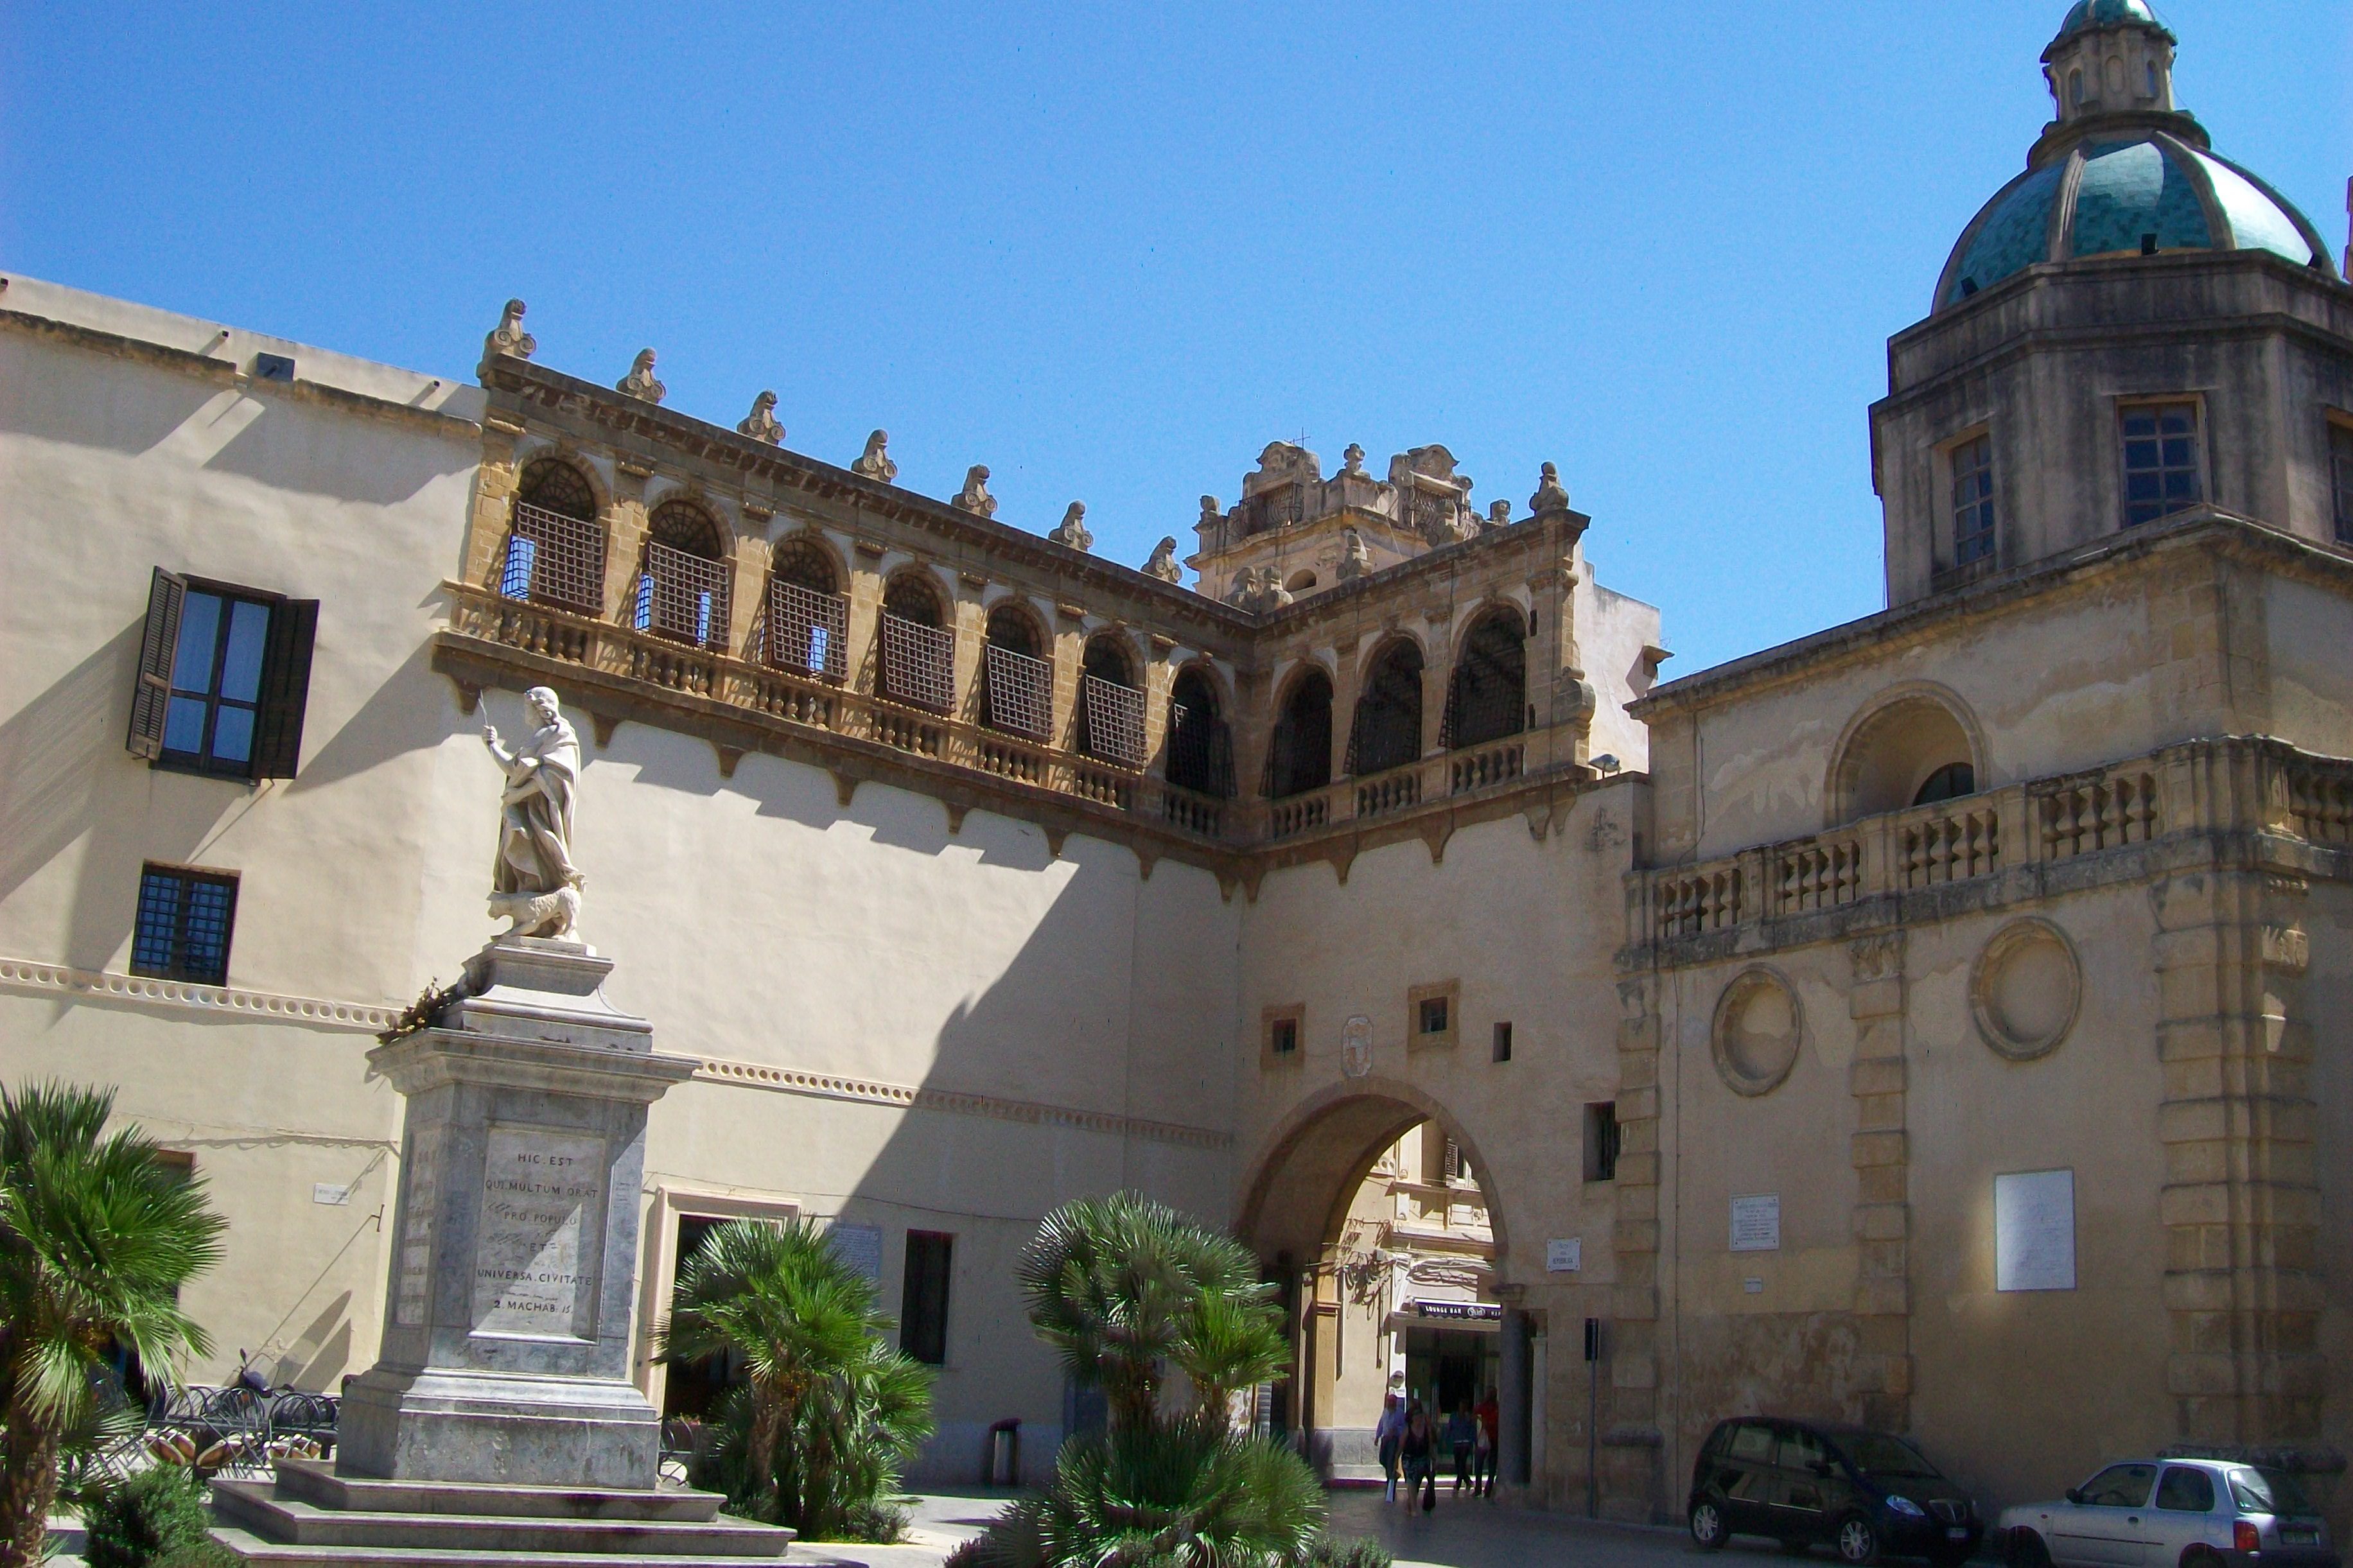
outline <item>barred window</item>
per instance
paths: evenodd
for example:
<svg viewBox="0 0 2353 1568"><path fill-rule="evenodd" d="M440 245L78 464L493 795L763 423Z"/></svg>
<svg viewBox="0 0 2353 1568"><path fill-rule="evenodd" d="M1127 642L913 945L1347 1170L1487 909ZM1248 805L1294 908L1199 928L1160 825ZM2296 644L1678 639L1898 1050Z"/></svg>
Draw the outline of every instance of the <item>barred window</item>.
<svg viewBox="0 0 2353 1568"><path fill-rule="evenodd" d="M920 572L901 574L887 585L879 623L878 677L881 696L945 715L954 706L953 634L944 626L944 608L937 591Z"/></svg>
<svg viewBox="0 0 2353 1568"><path fill-rule="evenodd" d="M1270 798L1282 798L1322 788L1331 783L1332 715L1333 688L1328 675L1318 666L1310 666L1296 678L1284 700L1270 742L1264 792Z"/></svg>
<svg viewBox="0 0 2353 1568"><path fill-rule="evenodd" d="M2334 502L2334 535L2339 542L2353 543L2353 426L2331 421L2329 430Z"/></svg>
<svg viewBox="0 0 2353 1568"><path fill-rule="evenodd" d="M1145 759L1143 694L1135 676L1133 658L1118 636L1103 636L1088 643L1084 653L1078 748L1084 753L1131 767L1141 767Z"/></svg>
<svg viewBox="0 0 2353 1568"><path fill-rule="evenodd" d="M225 984L238 881L233 874L148 864L142 869L130 968L134 974L216 985Z"/></svg>
<svg viewBox="0 0 2353 1568"><path fill-rule="evenodd" d="M1230 731L1221 713L1216 684L1201 668L1190 667L1179 672L1173 685L1167 760L1167 779L1174 785L1221 798L1229 798L1236 793Z"/></svg>
<svg viewBox="0 0 2353 1568"><path fill-rule="evenodd" d="M591 616L602 614L606 543L605 529L595 521L596 497L586 478L571 463L551 458L532 463L521 478L500 578L500 590L503 596L549 605Z"/></svg>
<svg viewBox="0 0 2353 1568"><path fill-rule="evenodd" d="M2126 494L2125 521L2127 527L2152 521L2195 505L2203 499L2202 470L2199 450L2198 406L2189 401L2168 404L2126 407L2122 414L2123 451Z"/></svg>
<svg viewBox="0 0 2353 1568"><path fill-rule="evenodd" d="M1959 566L1992 557L1995 551L1996 531L1992 451L1989 435L1981 435L1955 446L1949 456L1954 563Z"/></svg>
<svg viewBox="0 0 2353 1568"><path fill-rule="evenodd" d="M772 560L766 616L761 631L765 658L776 668L840 680L846 672L846 602L838 591L836 568L830 552L816 540L803 533L778 542Z"/></svg>
<svg viewBox="0 0 2353 1568"><path fill-rule="evenodd" d="M1449 683L1446 710L1441 720L1440 750L1472 748L1521 732L1526 726L1525 625L1516 607L1499 607L1483 614L1465 638Z"/></svg>
<svg viewBox="0 0 2353 1568"><path fill-rule="evenodd" d="M1356 708L1345 763L1347 773L1357 776L1373 774L1416 761L1421 755L1422 680L1423 659L1418 645L1401 637L1376 655Z"/></svg>
<svg viewBox="0 0 2353 1568"><path fill-rule="evenodd" d="M731 571L724 556L723 534L714 519L692 502L671 500L656 509L649 519L649 531L641 562L632 621L637 629L706 648L725 649L728 636Z"/></svg>
<svg viewBox="0 0 2353 1568"><path fill-rule="evenodd" d="M982 674L983 691L982 718L989 727L1041 741L1047 738L1050 726L1051 666L1041 655L1043 643L1034 620L1010 604L1001 604L990 611L987 623L987 642Z"/></svg>

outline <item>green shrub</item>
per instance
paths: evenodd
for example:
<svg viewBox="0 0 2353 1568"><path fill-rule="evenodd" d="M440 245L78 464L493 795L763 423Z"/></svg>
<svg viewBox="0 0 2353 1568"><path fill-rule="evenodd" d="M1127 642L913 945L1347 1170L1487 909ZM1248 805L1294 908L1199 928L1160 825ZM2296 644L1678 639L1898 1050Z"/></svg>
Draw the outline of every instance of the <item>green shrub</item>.
<svg viewBox="0 0 2353 1568"><path fill-rule="evenodd" d="M157 1568L216 1547L209 1536L203 1482L185 1468L165 1465L143 1470L101 1493L85 1509L85 1559L90 1568Z"/></svg>
<svg viewBox="0 0 2353 1568"><path fill-rule="evenodd" d="M1306 1559L1306 1568L1393 1568L1393 1557L1379 1542L1364 1537L1342 1541L1324 1535L1318 1538Z"/></svg>

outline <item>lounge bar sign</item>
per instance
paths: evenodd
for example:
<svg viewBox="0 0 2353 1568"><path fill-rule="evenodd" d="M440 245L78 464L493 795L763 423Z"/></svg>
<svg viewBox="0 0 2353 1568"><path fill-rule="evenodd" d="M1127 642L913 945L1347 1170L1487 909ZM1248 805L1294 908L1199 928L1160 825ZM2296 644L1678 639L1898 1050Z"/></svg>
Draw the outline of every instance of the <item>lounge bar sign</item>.
<svg viewBox="0 0 2353 1568"><path fill-rule="evenodd" d="M474 1332L573 1337L580 1295L581 1238L586 1216L602 1215L606 1169L604 1142L596 1137L530 1127L494 1125L488 1131L483 1189L475 1259L472 1323Z"/></svg>
<svg viewBox="0 0 2353 1568"><path fill-rule="evenodd" d="M1412 1303L1413 1315L1433 1320L1501 1322L1504 1310L1500 1304L1416 1299Z"/></svg>

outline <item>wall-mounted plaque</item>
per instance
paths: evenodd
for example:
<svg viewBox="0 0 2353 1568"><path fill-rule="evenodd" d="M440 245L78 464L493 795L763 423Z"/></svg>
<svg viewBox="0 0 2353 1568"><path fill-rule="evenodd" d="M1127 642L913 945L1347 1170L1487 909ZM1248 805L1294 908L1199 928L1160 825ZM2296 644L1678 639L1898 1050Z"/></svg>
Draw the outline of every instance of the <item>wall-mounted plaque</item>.
<svg viewBox="0 0 2353 1568"><path fill-rule="evenodd" d="M882 1243L881 1227L837 1221L828 1226L827 1233L829 1244L842 1261L870 1281L879 1284L881 1277Z"/></svg>
<svg viewBox="0 0 2353 1568"><path fill-rule="evenodd" d="M602 1221L606 1166L604 1141L598 1137L533 1127L494 1124L488 1130L482 1196L476 1250L472 1327L477 1332L574 1336L581 1295L580 1261L583 1226Z"/></svg>
<svg viewBox="0 0 2353 1568"><path fill-rule="evenodd" d="M1778 1250L1780 1239L1779 1199L1778 1194L1735 1195L1730 1203L1730 1251L1738 1252Z"/></svg>
<svg viewBox="0 0 2353 1568"><path fill-rule="evenodd" d="M2072 1290L2076 1288L2073 1180L2072 1169L1996 1175L1995 1181L1996 1285L1997 1291Z"/></svg>
<svg viewBox="0 0 2353 1568"><path fill-rule="evenodd" d="M1546 1268L1548 1272L1577 1272L1581 1270L1581 1237L1550 1239L1547 1243L1546 1255Z"/></svg>
<svg viewBox="0 0 2353 1568"><path fill-rule="evenodd" d="M1359 1015L1348 1017L1344 1024L1342 1037L1342 1063L1345 1074L1351 1078L1363 1078L1369 1074L1372 1064L1372 1023L1368 1016Z"/></svg>

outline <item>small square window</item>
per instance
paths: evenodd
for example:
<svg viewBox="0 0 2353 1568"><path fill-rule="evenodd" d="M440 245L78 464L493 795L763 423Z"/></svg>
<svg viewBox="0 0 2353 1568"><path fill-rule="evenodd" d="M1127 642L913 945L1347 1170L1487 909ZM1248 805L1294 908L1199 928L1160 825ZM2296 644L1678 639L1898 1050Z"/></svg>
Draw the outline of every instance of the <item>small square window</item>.
<svg viewBox="0 0 2353 1568"><path fill-rule="evenodd" d="M1266 1007L1262 1012L1261 1066L1268 1068L1293 1065L1303 1058L1304 1005L1291 1004Z"/></svg>
<svg viewBox="0 0 2353 1568"><path fill-rule="evenodd" d="M1423 999L1419 1005L1419 1031L1424 1035L1440 1035L1447 1032L1449 1026L1449 1006L1447 998L1440 996Z"/></svg>
<svg viewBox="0 0 2353 1568"><path fill-rule="evenodd" d="M1277 1056L1291 1056L1297 1050L1297 1019L1285 1017L1277 1020L1272 1024L1269 1048Z"/></svg>
<svg viewBox="0 0 2353 1568"><path fill-rule="evenodd" d="M2147 523L2196 505L2204 499L2199 447L2199 416L2196 404L2181 402L2126 407L2122 412L2126 526Z"/></svg>
<svg viewBox="0 0 2353 1568"><path fill-rule="evenodd" d="M1460 982L1451 981L1413 987L1409 991L1407 1024L1409 1048L1452 1047L1457 1043L1457 1026L1460 1011Z"/></svg>
<svg viewBox="0 0 2353 1568"><path fill-rule="evenodd" d="M1499 1063L1507 1063L1512 1059L1514 1038L1513 1024L1508 1021L1498 1021L1493 1025L1493 1061Z"/></svg>
<svg viewBox="0 0 2353 1568"><path fill-rule="evenodd" d="M1585 1106L1583 1177L1588 1182L1614 1182L1621 1142L1621 1134L1614 1102L1598 1102Z"/></svg>
<svg viewBox="0 0 2353 1568"><path fill-rule="evenodd" d="M224 985L238 884L235 875L150 865L142 870L130 968L133 974Z"/></svg>
<svg viewBox="0 0 2353 1568"><path fill-rule="evenodd" d="M2333 517L2335 538L2341 543L2353 543L2353 426L2331 420L2329 426L2333 497Z"/></svg>
<svg viewBox="0 0 2353 1568"><path fill-rule="evenodd" d="M1991 441L1986 434L1958 443L1949 452L1951 517L1954 564L1964 566L1994 555L1996 533Z"/></svg>

